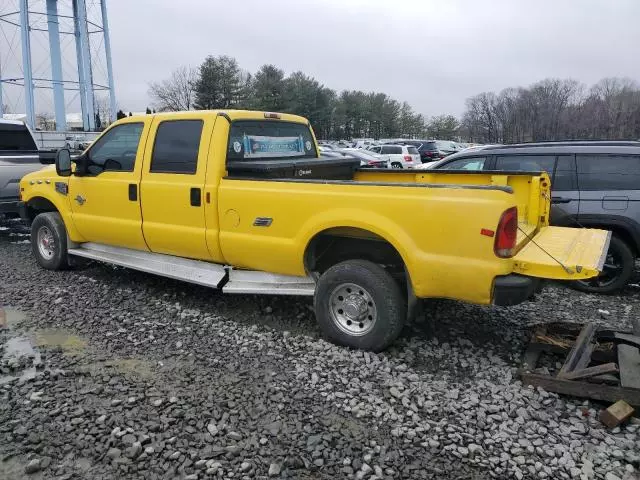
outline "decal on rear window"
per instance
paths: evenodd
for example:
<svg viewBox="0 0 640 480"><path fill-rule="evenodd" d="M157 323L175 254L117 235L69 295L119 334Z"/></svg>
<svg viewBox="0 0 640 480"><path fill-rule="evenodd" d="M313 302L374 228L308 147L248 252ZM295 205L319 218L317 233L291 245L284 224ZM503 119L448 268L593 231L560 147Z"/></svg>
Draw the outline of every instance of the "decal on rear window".
<svg viewBox="0 0 640 480"><path fill-rule="evenodd" d="M295 156L304 155L305 151L304 146L303 139L301 135L297 137L278 137L262 136L244 135L243 141L244 149L244 158L253 158L257 157L262 158L276 157Z"/></svg>
<svg viewBox="0 0 640 480"><path fill-rule="evenodd" d="M316 145L310 128L308 124L299 123L276 120L238 120L231 123L227 152L227 161L243 161L248 162L262 159L270 161L276 161L280 159L284 161L290 161L294 159L317 158Z"/></svg>

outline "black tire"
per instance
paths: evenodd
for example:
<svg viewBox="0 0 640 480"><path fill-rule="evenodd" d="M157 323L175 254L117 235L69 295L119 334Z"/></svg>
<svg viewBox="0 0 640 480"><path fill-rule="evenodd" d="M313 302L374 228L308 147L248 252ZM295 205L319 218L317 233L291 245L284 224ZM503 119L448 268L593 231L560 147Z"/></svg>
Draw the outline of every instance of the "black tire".
<svg viewBox="0 0 640 480"><path fill-rule="evenodd" d="M385 349L397 339L405 323L407 308L405 295L397 281L379 265L365 260L350 260L336 264L324 272L317 283L314 301L316 317L320 327L327 339L339 345L377 352ZM350 327L345 324L353 320L352 312L363 317L353 321ZM346 297L340 296L340 292L345 292ZM365 310L356 312L360 307ZM348 330L360 330L352 333ZM347 310L340 309L343 305Z"/></svg>
<svg viewBox="0 0 640 480"><path fill-rule="evenodd" d="M625 287L630 280L634 272L635 264L635 255L627 243L615 235L612 235L609 249L605 263L605 268L600 276L592 279L570 282L571 286L577 290L590 293L609 294L615 293ZM607 265L611 265L616 268L607 267Z"/></svg>
<svg viewBox="0 0 640 480"><path fill-rule="evenodd" d="M393 162L392 164L392 168L395 169L403 169L403 167L401 163L397 162Z"/></svg>
<svg viewBox="0 0 640 480"><path fill-rule="evenodd" d="M33 254L40 265L44 268L50 270L60 270L67 269L69 265L67 250L67 235L65 226L63 220L58 212L46 212L36 216L31 227L31 242ZM51 242L47 246L41 245L43 238L50 236ZM50 251L50 255L46 254L45 251Z"/></svg>

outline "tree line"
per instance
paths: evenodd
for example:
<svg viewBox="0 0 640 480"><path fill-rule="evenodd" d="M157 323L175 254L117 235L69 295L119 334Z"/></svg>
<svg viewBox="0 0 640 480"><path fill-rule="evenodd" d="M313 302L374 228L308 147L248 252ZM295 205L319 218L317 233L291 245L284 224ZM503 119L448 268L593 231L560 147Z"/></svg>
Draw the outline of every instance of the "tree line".
<svg viewBox="0 0 640 480"><path fill-rule="evenodd" d="M338 92L325 86L315 79L299 71L286 75L283 70L273 65L264 65L256 72L252 74L242 69L234 58L227 56L208 56L198 68L181 67L172 72L171 76L163 81L150 83L149 93L155 107L161 111L200 109L248 109L291 113L301 115L309 119L318 137L323 139L420 137L426 135L431 125L406 102L400 102L383 93L348 90ZM437 124L441 128L448 123L439 118Z"/></svg>
<svg viewBox="0 0 640 480"><path fill-rule="evenodd" d="M572 79L545 79L526 88L506 88L499 93L483 92L466 100L466 110L461 123L460 134L470 141L485 143L515 143L532 141L618 139L640 140L640 85L633 80L620 78L604 78L589 88Z"/></svg>
<svg viewBox="0 0 640 480"><path fill-rule="evenodd" d="M640 139L640 86L633 79L605 78L589 88L572 79L546 79L527 87L506 88L500 92L484 92L466 99L466 110L460 119L450 115L439 115L428 119L413 110L409 103L396 100L384 93L355 90L336 91L323 85L317 80L299 71L286 75L283 70L273 65L264 65L253 74L241 68L234 57L224 56L207 56L198 68L181 67L173 71L168 79L149 84L149 93L155 107L160 111L229 108L249 109L293 113L310 119L318 138L326 139L373 138L429 138L487 143L516 143L521 142L578 139Z"/></svg>

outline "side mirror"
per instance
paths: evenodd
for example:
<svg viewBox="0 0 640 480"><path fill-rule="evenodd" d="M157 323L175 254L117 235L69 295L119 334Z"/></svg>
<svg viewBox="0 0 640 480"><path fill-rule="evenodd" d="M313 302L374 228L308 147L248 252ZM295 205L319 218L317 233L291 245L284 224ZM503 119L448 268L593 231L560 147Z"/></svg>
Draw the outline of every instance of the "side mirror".
<svg viewBox="0 0 640 480"><path fill-rule="evenodd" d="M56 164L56 173L60 176L67 177L71 175L71 158L69 149L63 148L58 151L56 155L55 166Z"/></svg>

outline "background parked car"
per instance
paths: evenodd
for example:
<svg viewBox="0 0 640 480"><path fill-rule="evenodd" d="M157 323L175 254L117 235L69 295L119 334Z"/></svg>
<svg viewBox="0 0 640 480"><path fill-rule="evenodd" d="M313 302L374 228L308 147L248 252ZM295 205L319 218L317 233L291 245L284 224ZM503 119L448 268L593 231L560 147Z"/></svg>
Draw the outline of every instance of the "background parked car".
<svg viewBox="0 0 640 480"><path fill-rule="evenodd" d="M383 159L387 160L392 168L397 169L409 169L421 164L420 155L414 146L406 145L402 145L386 144L388 145L374 146L370 147L370 151L380 155Z"/></svg>
<svg viewBox="0 0 640 480"><path fill-rule="evenodd" d="M360 159L362 168L390 168L390 164L388 160L372 152L357 148L347 148L340 150L344 155Z"/></svg>
<svg viewBox="0 0 640 480"><path fill-rule="evenodd" d="M440 157L444 158L445 157L452 154L456 153L461 150L456 142L450 141L436 140L435 145L440 153Z"/></svg>
<svg viewBox="0 0 640 480"><path fill-rule="evenodd" d="M336 149L331 146L323 145L319 145L318 150L319 148L319 156L322 158L335 158L343 156L343 154Z"/></svg>
<svg viewBox="0 0 640 480"><path fill-rule="evenodd" d="M551 215L550 220L552 225L576 227L596 227L612 231L611 243L601 276L589 280L573 282L573 286L580 290L597 293L613 293L624 287L633 276L636 258L640 251L640 142L629 141L591 142L576 141L494 146L468 150L446 158L431 167L435 169L491 170L504 171L545 171L550 175L552 183Z"/></svg>

